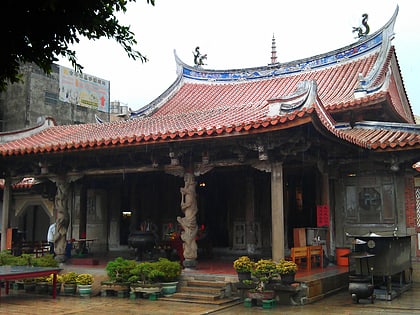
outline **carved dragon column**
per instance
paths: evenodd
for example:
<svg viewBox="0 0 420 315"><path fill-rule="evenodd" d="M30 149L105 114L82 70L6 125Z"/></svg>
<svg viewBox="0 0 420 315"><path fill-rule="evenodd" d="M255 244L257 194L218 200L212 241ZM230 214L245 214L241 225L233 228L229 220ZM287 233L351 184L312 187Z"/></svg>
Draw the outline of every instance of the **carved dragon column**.
<svg viewBox="0 0 420 315"><path fill-rule="evenodd" d="M60 262L65 262L65 252L67 243L67 239L66 239L68 227L70 222L68 208L68 203L70 183L64 178L61 178L56 181L57 190L55 198L56 224L56 229L54 237L54 247L56 256L55 259Z"/></svg>
<svg viewBox="0 0 420 315"><path fill-rule="evenodd" d="M198 212L196 193L196 184L193 172L186 172L184 176L185 186L180 188L181 196L181 209L184 213L184 217L177 216L177 220L180 224L183 230L181 233L181 238L183 242L184 267L188 268L192 268L196 266L197 252L197 248L196 237L198 230L196 219L197 210Z"/></svg>

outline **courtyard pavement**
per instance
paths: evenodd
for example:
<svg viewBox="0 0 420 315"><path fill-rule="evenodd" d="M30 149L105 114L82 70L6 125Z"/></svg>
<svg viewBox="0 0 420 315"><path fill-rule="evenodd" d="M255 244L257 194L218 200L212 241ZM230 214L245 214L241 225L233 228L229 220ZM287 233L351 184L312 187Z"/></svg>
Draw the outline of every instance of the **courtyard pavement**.
<svg viewBox="0 0 420 315"><path fill-rule="evenodd" d="M359 304L354 304L348 292L344 290L313 303L300 306L275 305L272 309L264 309L258 306L246 307L241 303L227 308L213 305L164 301L160 300L152 301L145 299L138 299L120 298L115 296L109 297L101 297L99 293L100 281L106 279L104 268L97 268L70 266L65 266L64 271L74 270L78 272L85 272L92 273L95 279L93 296L86 298L75 296L66 296L60 295L54 300L51 296L38 294L28 294L21 291L10 290L10 295L5 295L3 288L0 300L0 314L20 314L24 315L39 314L82 314L86 315L93 314L169 314L178 315L187 314L191 315L200 314L239 314L243 315L252 314L338 314L342 315L363 314L420 314L420 284L415 283L411 289L405 292L400 296L391 301L376 300L373 304L369 301L363 301Z"/></svg>

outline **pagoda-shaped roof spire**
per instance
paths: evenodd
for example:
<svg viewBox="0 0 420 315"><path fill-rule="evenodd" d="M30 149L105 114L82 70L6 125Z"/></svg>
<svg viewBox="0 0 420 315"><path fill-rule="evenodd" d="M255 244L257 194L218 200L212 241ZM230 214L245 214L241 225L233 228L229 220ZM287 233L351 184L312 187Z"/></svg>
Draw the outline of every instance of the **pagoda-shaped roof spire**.
<svg viewBox="0 0 420 315"><path fill-rule="evenodd" d="M275 37L273 32L272 43L271 58L271 62L270 64L272 65L277 63L277 57L276 46L276 42Z"/></svg>

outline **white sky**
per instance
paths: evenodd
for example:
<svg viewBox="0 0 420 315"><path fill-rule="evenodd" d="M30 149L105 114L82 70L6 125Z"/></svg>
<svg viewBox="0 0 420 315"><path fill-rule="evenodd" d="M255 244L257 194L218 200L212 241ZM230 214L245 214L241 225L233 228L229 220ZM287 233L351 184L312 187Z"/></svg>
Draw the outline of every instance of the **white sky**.
<svg viewBox="0 0 420 315"><path fill-rule="evenodd" d="M372 33L382 27L392 16L398 4L399 10L394 31L395 35L394 43L407 93L414 113L420 116L420 91L416 74L420 74L419 52L420 48L420 19L416 0L351 0L347 1L333 0L294 0L290 1L272 0L155 0L155 6L148 5L145 0L139 0L129 4L126 14L120 16L121 24L130 25L138 43L137 49L150 60L146 63L131 60L122 48L113 40L105 39L94 42L82 40L75 48L79 61L84 67L84 72L111 81L110 99L127 105L133 110L137 110L155 99L169 87L176 78L175 50L182 61L193 66L193 51L196 46L200 46L200 52L208 56L206 68L219 70L263 66L270 63L271 51L271 41L274 33L276 40L278 62L285 62L312 56L346 46L357 41L351 27L360 25L363 12L369 14L368 23ZM60 59L59 65L71 67L68 61Z"/></svg>

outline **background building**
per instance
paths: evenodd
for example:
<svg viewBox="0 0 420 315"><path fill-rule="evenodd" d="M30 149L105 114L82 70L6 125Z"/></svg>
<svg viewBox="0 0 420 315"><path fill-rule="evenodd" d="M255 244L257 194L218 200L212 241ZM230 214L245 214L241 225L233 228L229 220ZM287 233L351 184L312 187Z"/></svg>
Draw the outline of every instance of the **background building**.
<svg viewBox="0 0 420 315"><path fill-rule="evenodd" d="M21 66L23 77L23 82L9 85L6 91L0 94L0 131L9 131L32 127L38 125L40 117L46 116L53 117L58 125L93 123L99 121L111 121L109 89L110 82L85 73L77 74L71 69L53 63L51 74L47 75L37 66L33 64L26 64ZM112 105L112 111L116 116L121 113L119 101Z"/></svg>

